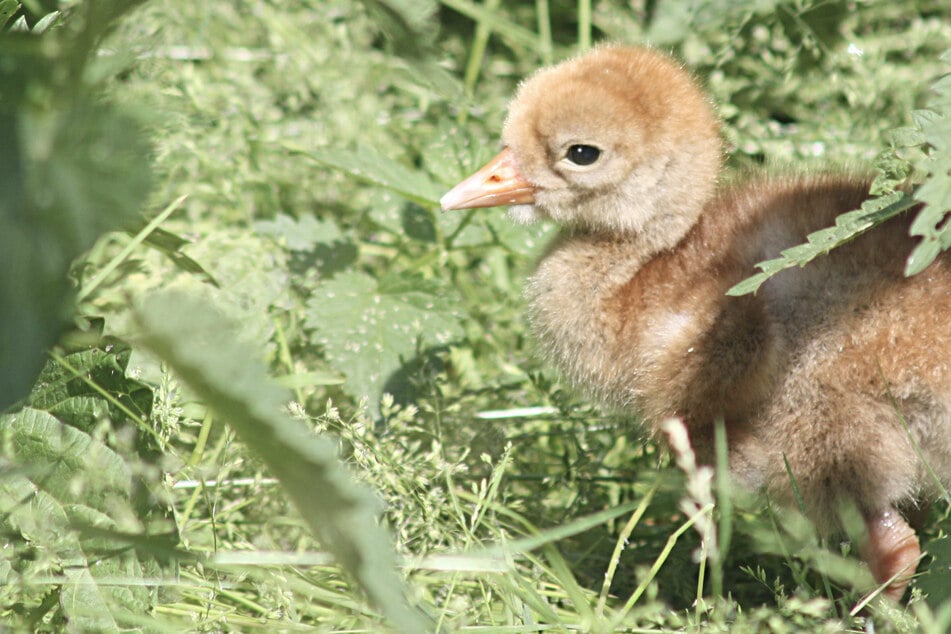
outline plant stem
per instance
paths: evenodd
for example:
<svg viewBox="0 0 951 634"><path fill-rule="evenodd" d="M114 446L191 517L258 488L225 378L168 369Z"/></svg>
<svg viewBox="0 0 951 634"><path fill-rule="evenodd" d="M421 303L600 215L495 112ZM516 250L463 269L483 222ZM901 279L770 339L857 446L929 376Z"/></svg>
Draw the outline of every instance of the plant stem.
<svg viewBox="0 0 951 634"><path fill-rule="evenodd" d="M578 0L578 51L583 52L591 48L592 42L592 15L591 0Z"/></svg>

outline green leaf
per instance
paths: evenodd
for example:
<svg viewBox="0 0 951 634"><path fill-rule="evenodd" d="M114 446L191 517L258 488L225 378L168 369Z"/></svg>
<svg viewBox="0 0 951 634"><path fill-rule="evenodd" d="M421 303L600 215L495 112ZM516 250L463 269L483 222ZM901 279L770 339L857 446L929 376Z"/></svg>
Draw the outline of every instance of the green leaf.
<svg viewBox="0 0 951 634"><path fill-rule="evenodd" d="M441 0L441 4L477 22L485 24L502 39L512 45L534 51L542 50L540 39L534 31L525 28L514 21L506 18L497 11L493 11L472 0Z"/></svg>
<svg viewBox="0 0 951 634"><path fill-rule="evenodd" d="M120 528L114 517L134 518L131 502L134 488L132 470L122 457L101 442L44 411L27 408L0 418L0 426L7 440L7 461L21 472L9 472L0 481L0 525L4 531L19 535L24 542L45 553L46 564L31 564L30 558L15 549L3 551L0 561L10 561L26 578L43 572L30 566L51 565L61 569L68 582L58 585L60 608L72 631L113 630L117 628L115 617L124 612L135 614L150 609L154 602L151 591L145 586L100 586L97 579L112 576L118 569L141 578L143 568L135 551L107 534L96 540L84 539L82 529L93 524L113 530ZM139 524L122 527L127 531Z"/></svg>
<svg viewBox="0 0 951 634"><path fill-rule="evenodd" d="M63 585L59 593L59 604L64 617L71 625L68 631L117 631L118 627L100 589L91 574L88 561L83 552L76 534L70 529L68 517L61 503L51 495L39 489L24 477L14 475L0 479L0 513L4 529L18 533L48 558L53 565L61 567L69 582ZM30 577L40 576L28 569L20 571L23 579L38 583Z"/></svg>
<svg viewBox="0 0 951 634"><path fill-rule="evenodd" d="M61 357L61 361L47 363L40 375L27 401L31 407L47 410L61 420L77 428L87 430L105 415L114 420L125 420L131 415L139 422L146 418L152 407L152 393L148 386L126 376L131 350L128 346L114 341L103 348L98 347L73 352ZM108 394L112 401L104 399L104 392Z"/></svg>
<svg viewBox="0 0 951 634"><path fill-rule="evenodd" d="M112 29L117 18L141 0L113 0L109 2L76 3L63 12L51 12L28 33L0 33L0 211L0 251L5 259L0 275L0 304L7 307L0 320L0 411L24 396L44 361L46 349L58 338L74 306L66 277L70 264L104 232L126 227L136 216L150 187L149 148L136 120L93 95L92 86L86 84L84 68L106 32ZM8 11L11 5L3 1L0 11ZM20 19L10 30L19 30Z"/></svg>
<svg viewBox="0 0 951 634"><path fill-rule="evenodd" d="M0 28L4 27L12 15L14 15L19 8L19 4L18 0L0 0Z"/></svg>
<svg viewBox="0 0 951 634"><path fill-rule="evenodd" d="M927 543L926 552L933 558L927 567L916 580L915 584L927 597L928 604L935 609L951 600L951 537L945 536L940 538L932 539Z"/></svg>
<svg viewBox="0 0 951 634"><path fill-rule="evenodd" d="M436 286L417 279L391 278L380 282L362 273L350 271L342 273L320 285L307 304L306 325L317 332L317 340L324 348L329 362L347 377L346 389L356 397L370 397L370 408L377 412L378 402L391 376L407 362L416 357L419 346L444 345L462 335L462 330L447 293Z"/></svg>
<svg viewBox="0 0 951 634"><path fill-rule="evenodd" d="M921 145L924 141L924 136L921 130L916 127L901 127L889 131L886 135L890 142L899 147L911 147Z"/></svg>
<svg viewBox="0 0 951 634"><path fill-rule="evenodd" d="M914 275L924 270L936 259L941 252L951 247L951 222L946 221L951 210L951 122L951 78L944 76L932 84L932 96L928 103L929 109L915 111L913 115L920 137L918 144L923 148L930 148L930 152L920 154L916 162L916 167L927 174L926 181L915 191L915 199L924 204L910 227L911 234L923 238L906 261L905 275ZM951 49L942 56L943 60L951 57Z"/></svg>
<svg viewBox="0 0 951 634"><path fill-rule="evenodd" d="M0 418L0 426L11 435L18 462L29 467L31 479L39 483L41 487L62 502L74 502L79 494L85 505L104 510L108 510L111 498L129 496L132 487L131 471L119 455L84 432L65 424L47 412L30 408Z"/></svg>
<svg viewBox="0 0 951 634"><path fill-rule="evenodd" d="M0 304L16 308L4 312L0 324L0 410L5 408L26 392L43 363L46 349L58 338L72 306L71 290L66 278L69 265L104 233L130 223L136 216L149 188L148 149L137 124L125 115L105 105L77 100L81 105L54 115L30 111L15 115L0 113L0 143L5 149L0 165L0 252L4 253L5 264L0 274Z"/></svg>
<svg viewBox="0 0 951 634"><path fill-rule="evenodd" d="M362 0L369 13L390 42L405 55L419 56L435 38L435 25L430 21L438 5L432 0Z"/></svg>
<svg viewBox="0 0 951 634"><path fill-rule="evenodd" d="M866 201L860 209L844 213L837 217L835 226L822 229L807 235L807 242L781 251L781 257L761 262L756 265L763 272L757 273L735 285L727 291L727 295L738 296L756 292L763 283L783 270L797 266L804 266L814 259L851 240L881 223L907 210L915 204L911 196L902 192L896 192L891 194Z"/></svg>
<svg viewBox="0 0 951 634"><path fill-rule="evenodd" d="M182 247L191 243L179 236L163 229L157 229L144 238L144 243L162 253L172 261L177 267L183 271L194 274L213 286L220 287L219 283L206 268L183 252Z"/></svg>
<svg viewBox="0 0 951 634"><path fill-rule="evenodd" d="M170 365L179 376L234 428L235 432L280 481L316 535L360 585L370 599L399 630L412 633L426 631L420 616L406 604L402 585L395 571L395 559L389 536L378 524L379 502L371 492L356 483L336 459L336 446L330 440L316 436L302 424L281 413L289 395L274 383L261 363L254 360L260 355L234 338L235 328L203 300L180 291L169 291L152 295L136 311L144 343Z"/></svg>
<svg viewBox="0 0 951 634"><path fill-rule="evenodd" d="M138 431L133 445L127 448L126 459L137 462L144 460L155 461L166 444L148 420L153 405L152 388L126 375L132 351L122 342L106 340L98 347L75 351L63 356L57 351L53 351L53 357L45 366L27 400L29 406L48 411L64 423L83 431L91 432L104 421L109 421L111 428L118 430L134 426Z"/></svg>
<svg viewBox="0 0 951 634"><path fill-rule="evenodd" d="M424 206L437 207L440 195L439 190L424 172L412 170L401 163L370 148L362 148L358 153L338 149L316 150L307 150L287 145L288 150L305 156L322 165L343 171L358 179L387 189L411 201Z"/></svg>
<svg viewBox="0 0 951 634"><path fill-rule="evenodd" d="M300 251L307 251L312 249L320 243L330 243L340 240L343 236L337 224L331 220L318 219L313 216L307 215L298 219L284 214L280 214L272 220L260 221L254 223L255 230L262 234L272 237L291 250Z"/></svg>

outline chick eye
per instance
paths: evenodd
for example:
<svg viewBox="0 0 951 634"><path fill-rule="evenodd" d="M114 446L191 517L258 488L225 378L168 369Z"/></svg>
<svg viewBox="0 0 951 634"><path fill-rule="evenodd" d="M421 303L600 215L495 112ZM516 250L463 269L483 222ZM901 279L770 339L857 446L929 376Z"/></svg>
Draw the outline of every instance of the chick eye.
<svg viewBox="0 0 951 634"><path fill-rule="evenodd" d="M601 154L601 150L593 146L580 144L576 144L569 147L565 158L572 163L579 166L587 166L592 164L597 161Z"/></svg>

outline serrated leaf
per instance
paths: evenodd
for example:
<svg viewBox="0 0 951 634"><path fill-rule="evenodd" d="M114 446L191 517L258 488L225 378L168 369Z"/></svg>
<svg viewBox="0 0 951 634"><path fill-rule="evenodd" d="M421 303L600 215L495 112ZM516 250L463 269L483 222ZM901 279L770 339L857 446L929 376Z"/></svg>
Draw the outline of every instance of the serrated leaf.
<svg viewBox="0 0 951 634"><path fill-rule="evenodd" d="M910 235L915 236L926 236L933 235L939 225L944 219L948 212L943 210L939 207L931 204L926 204L916 216L910 228Z"/></svg>
<svg viewBox="0 0 951 634"><path fill-rule="evenodd" d="M287 249L291 251L295 268L317 268L321 276L329 277L352 264L358 257L358 247L356 243L348 239L334 221L321 219L308 215L297 219L287 215L280 214L272 220L254 222L254 227L259 233L268 236Z"/></svg>
<svg viewBox="0 0 951 634"><path fill-rule="evenodd" d="M910 126L893 129L886 134L887 138L895 145L901 147L910 147L918 145L924 142L924 136L919 128Z"/></svg>
<svg viewBox="0 0 951 634"><path fill-rule="evenodd" d="M735 285L728 290L726 294L730 296L740 296L756 292L763 283L771 276L767 273L758 273L745 279L741 282Z"/></svg>
<svg viewBox="0 0 951 634"><path fill-rule="evenodd" d="M94 632L119 631L119 627L112 614L100 588L87 566L71 566L64 569L64 576L70 581L64 585L60 595L60 605L68 620L67 631L79 633Z"/></svg>
<svg viewBox="0 0 951 634"><path fill-rule="evenodd" d="M923 204L911 227L911 234L923 238L906 261L905 275L914 275L926 269L939 255L942 251L951 248L951 223L947 219L951 209L951 134L951 102L941 98L947 88L947 76L932 86L937 97L933 97L928 104L935 110L917 111L915 119L924 135L926 143L933 147L932 153L918 162L918 167L928 171L927 180L915 191L915 198Z"/></svg>
<svg viewBox="0 0 951 634"><path fill-rule="evenodd" d="M251 451L258 455L282 484L315 534L364 590L369 598L400 631L416 633L426 630L420 616L406 605L402 585L395 571L395 558L388 534L378 525L379 501L367 489L355 483L337 459L335 444L312 433L304 424L281 413L289 395L271 380L255 351L235 339L235 327L209 306L206 300L178 291L168 291L152 295L135 311L145 344L158 355L231 426Z"/></svg>
<svg viewBox="0 0 951 634"><path fill-rule="evenodd" d="M935 610L943 604L947 604L951 597L951 537L944 537L930 540L926 547L926 552L933 558L926 569L916 578L915 584L927 597L927 602Z"/></svg>
<svg viewBox="0 0 951 634"><path fill-rule="evenodd" d="M379 283L368 275L352 271L342 273L319 286L307 305L306 325L317 332L317 341L324 347L329 363L347 376L346 390L357 397L369 396L371 407L377 406L388 380L403 364L416 356L418 340L423 346L445 344L462 335L461 327L444 292L438 296L433 285L419 280L392 278Z"/></svg>
<svg viewBox="0 0 951 634"><path fill-rule="evenodd" d="M24 477L9 475L0 480L0 512L6 529L15 531L29 540L59 567L70 582L63 585L59 595L60 605L64 618L76 627L70 627L68 631L117 631L118 627L92 575L78 539L69 526L69 521L61 503L44 491L37 488Z"/></svg>
<svg viewBox="0 0 951 634"><path fill-rule="evenodd" d="M807 242L783 250L780 257L755 264L761 271L733 286L727 291L727 295L736 296L754 293L771 277L788 268L805 266L812 260L849 241L875 226L903 212L916 203L911 196L902 192L897 192L866 201L860 209L844 213L837 217L835 226L817 230L807 236Z"/></svg>
<svg viewBox="0 0 951 634"><path fill-rule="evenodd" d="M788 262L783 258L776 258L757 263L755 266L761 270L763 274L770 276L775 273L788 268Z"/></svg>
<svg viewBox="0 0 951 634"><path fill-rule="evenodd" d="M272 237L285 245L289 250L305 251L313 249L318 243L331 243L339 240L344 236L336 223L331 220L318 219L310 215L305 215L298 219L284 214L279 214L272 220L258 221L254 223L255 230L264 235Z"/></svg>
<svg viewBox="0 0 951 634"><path fill-rule="evenodd" d="M129 505L133 482L131 471L121 457L100 442L46 412L26 407L17 413L0 417L0 427L7 436L12 451L8 456L14 465L21 465L22 475L9 474L0 480L0 514L5 531L14 531L46 553L48 563L61 568L68 581L60 586L59 595L61 611L71 625L70 631L110 631L118 628L112 613L116 608L139 612L150 607L147 588L100 588L96 580L98 575L107 575L109 566L139 566L134 552L110 539L100 549L113 554L101 559L94 570L85 551L88 544L82 540L77 527L85 526L85 518L102 518L114 526L111 516Z"/></svg>
<svg viewBox="0 0 951 634"><path fill-rule="evenodd" d="M49 413L31 408L25 408L18 412L0 418L0 427L11 434L18 462L29 467L31 479L41 483L42 488L63 502L71 502L76 499L77 492L81 490L84 503L95 508L106 509L112 496L128 497L132 487L131 471L122 458L110 449L81 430L65 424Z"/></svg>
<svg viewBox="0 0 951 634"><path fill-rule="evenodd" d="M127 345L116 342L105 347L74 351L46 364L28 398L28 405L49 411L61 420L81 429L88 429L103 413L116 420L124 420L126 416L120 406L140 418L146 417L152 406L152 393L148 386L126 376L131 350ZM117 403L108 402L99 390L107 392Z"/></svg>
<svg viewBox="0 0 951 634"><path fill-rule="evenodd" d="M931 174L929 180L922 184L915 194L916 199L928 205L927 221L931 227L936 226L935 219L939 221L947 211L951 210L951 175L946 172L942 174L939 167L935 166L936 168ZM925 235L920 232L913 235ZM922 228L918 223L918 231Z"/></svg>

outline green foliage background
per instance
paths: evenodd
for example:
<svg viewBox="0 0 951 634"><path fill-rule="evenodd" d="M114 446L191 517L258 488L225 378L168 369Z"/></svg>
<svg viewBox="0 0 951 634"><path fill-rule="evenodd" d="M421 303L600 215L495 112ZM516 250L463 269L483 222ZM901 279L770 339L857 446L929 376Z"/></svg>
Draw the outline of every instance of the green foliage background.
<svg viewBox="0 0 951 634"><path fill-rule="evenodd" d="M874 199L829 230L768 264L738 292L751 291L771 272L806 262L916 200L925 203L915 229L924 239L907 267L917 271L951 242L944 211L951 207L949 71L951 28L943 2L762 1L550 2L367 0L206 2L95 0L61 3L0 1L0 251L2 255L0 332L0 528L0 623L18 631L227 631L319 629L326 631L655 631L700 627L714 631L945 631L951 628L951 500L938 500L922 538L928 552L908 607L853 608L872 586L845 543L823 543L796 514L704 484L703 473L671 464L629 418L599 411L570 391L536 357L523 320L520 286L551 229L514 227L496 210L441 215L435 200L495 152L507 101L521 77L601 40L653 43L681 57L708 86L723 118L731 178L756 169L823 169L837 164L879 170ZM905 180L923 184L912 195L893 190Z"/></svg>

